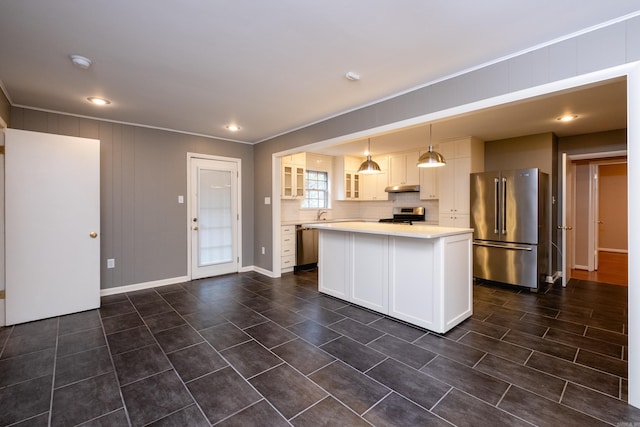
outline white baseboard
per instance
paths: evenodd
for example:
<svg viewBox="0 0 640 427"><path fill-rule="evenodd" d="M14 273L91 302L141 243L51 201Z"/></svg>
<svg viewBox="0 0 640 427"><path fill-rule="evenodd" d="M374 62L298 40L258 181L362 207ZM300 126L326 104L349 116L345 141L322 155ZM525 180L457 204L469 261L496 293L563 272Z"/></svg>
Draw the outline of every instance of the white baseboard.
<svg viewBox="0 0 640 427"><path fill-rule="evenodd" d="M562 272L560 271L555 271L552 276L547 276L545 280L546 283L548 283L552 284L561 277L562 277Z"/></svg>
<svg viewBox="0 0 640 427"><path fill-rule="evenodd" d="M253 266L253 270L252 271L256 272L271 278L277 278L281 276L276 275L271 271L261 268L262 267Z"/></svg>
<svg viewBox="0 0 640 427"><path fill-rule="evenodd" d="M113 295L128 292L147 289L155 287L165 286L174 284L183 283L189 281L188 276L183 276L179 277L171 278L154 281L128 285L111 288L100 289L100 295L103 296Z"/></svg>
<svg viewBox="0 0 640 427"><path fill-rule="evenodd" d="M102 289L100 291L100 296L105 296L141 290L186 282L190 280L188 276L180 276L182 277L177 277L142 283ZM255 266L246 266L241 268L239 272L251 272L253 271L271 278L279 278L271 271Z"/></svg>
<svg viewBox="0 0 640 427"><path fill-rule="evenodd" d="M589 271L589 267L584 265L575 265L575 266L571 268L581 270L585 270Z"/></svg>
<svg viewBox="0 0 640 427"><path fill-rule="evenodd" d="M622 249L604 248L598 248L598 251L604 252L623 253L628 253L628 250Z"/></svg>

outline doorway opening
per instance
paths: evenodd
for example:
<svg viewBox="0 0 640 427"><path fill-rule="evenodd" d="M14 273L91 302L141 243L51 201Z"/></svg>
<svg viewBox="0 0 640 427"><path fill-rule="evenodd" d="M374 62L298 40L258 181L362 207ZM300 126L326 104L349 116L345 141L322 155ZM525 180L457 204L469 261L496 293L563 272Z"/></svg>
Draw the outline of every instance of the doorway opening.
<svg viewBox="0 0 640 427"><path fill-rule="evenodd" d="M627 157L617 156L572 160L570 174L572 191L568 191L570 210L573 217L569 221L573 226L573 231L568 237L572 240L569 246L574 249L566 254L572 257L568 259L570 278L627 286L628 282L628 257L627 178Z"/></svg>

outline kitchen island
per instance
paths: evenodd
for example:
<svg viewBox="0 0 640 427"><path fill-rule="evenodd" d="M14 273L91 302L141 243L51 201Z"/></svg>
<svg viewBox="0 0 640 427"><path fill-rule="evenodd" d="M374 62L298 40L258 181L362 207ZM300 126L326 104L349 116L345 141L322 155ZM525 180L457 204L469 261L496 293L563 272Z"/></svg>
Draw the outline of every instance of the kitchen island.
<svg viewBox="0 0 640 427"><path fill-rule="evenodd" d="M326 294L438 333L444 333L470 316L472 312L472 229L419 225L361 222L341 222L335 223L305 225L319 230L318 264L318 275L319 291Z"/></svg>

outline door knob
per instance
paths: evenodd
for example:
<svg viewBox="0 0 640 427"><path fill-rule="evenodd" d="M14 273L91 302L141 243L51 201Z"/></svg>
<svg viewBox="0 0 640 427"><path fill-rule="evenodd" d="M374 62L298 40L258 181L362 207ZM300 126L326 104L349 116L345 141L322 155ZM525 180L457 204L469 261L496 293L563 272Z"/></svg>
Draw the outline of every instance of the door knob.
<svg viewBox="0 0 640 427"><path fill-rule="evenodd" d="M193 225L192 230L197 231L198 230L198 226L194 226Z"/></svg>
<svg viewBox="0 0 640 427"><path fill-rule="evenodd" d="M94 239L97 238L98 234L97 232L91 232L90 235L90 237Z"/></svg>

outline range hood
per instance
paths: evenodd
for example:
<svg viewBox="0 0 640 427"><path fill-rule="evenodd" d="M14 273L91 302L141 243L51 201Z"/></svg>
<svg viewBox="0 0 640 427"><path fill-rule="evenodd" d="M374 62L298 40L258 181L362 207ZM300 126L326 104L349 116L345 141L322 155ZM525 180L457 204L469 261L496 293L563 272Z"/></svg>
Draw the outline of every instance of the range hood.
<svg viewBox="0 0 640 427"><path fill-rule="evenodd" d="M385 192L392 193L416 192L420 192L420 185L397 185L393 186L389 186L385 188Z"/></svg>

